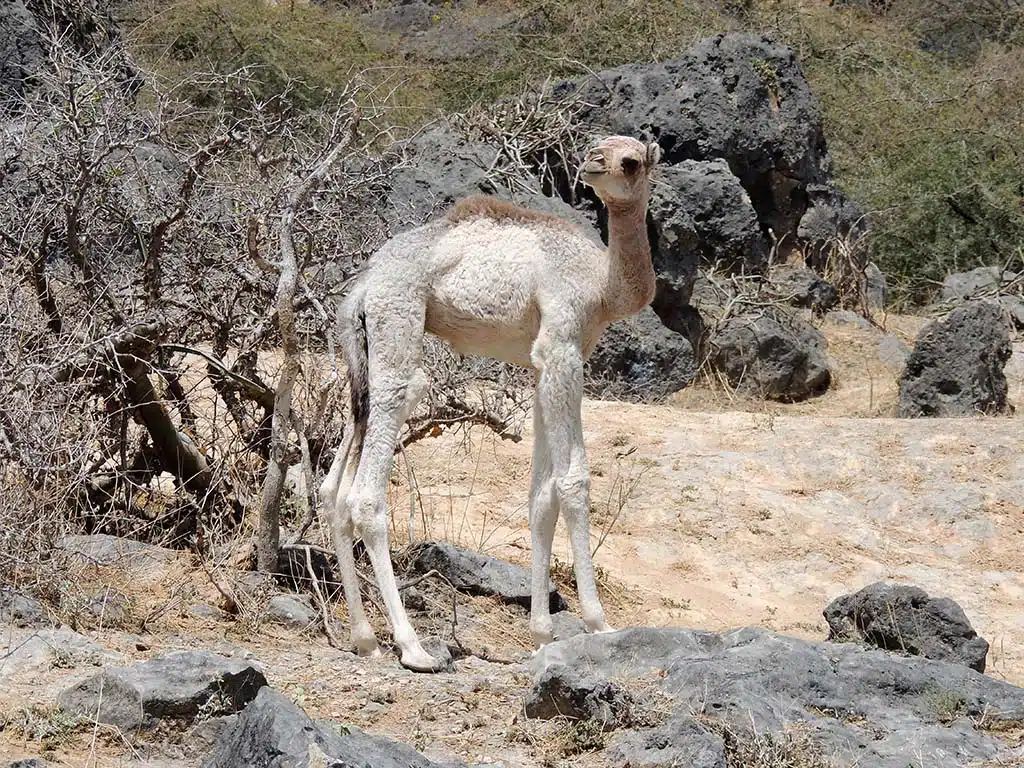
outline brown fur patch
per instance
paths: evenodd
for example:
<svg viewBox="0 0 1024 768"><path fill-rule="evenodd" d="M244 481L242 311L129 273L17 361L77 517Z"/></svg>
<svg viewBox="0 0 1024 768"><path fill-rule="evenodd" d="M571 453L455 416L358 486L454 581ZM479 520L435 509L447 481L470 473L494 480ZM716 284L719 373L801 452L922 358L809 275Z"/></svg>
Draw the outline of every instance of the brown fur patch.
<svg viewBox="0 0 1024 768"><path fill-rule="evenodd" d="M522 224L535 224L563 229L576 229L574 224L554 214L528 209L489 195L474 195L457 201L446 215L447 221L454 224L478 218L487 218L499 223Z"/></svg>

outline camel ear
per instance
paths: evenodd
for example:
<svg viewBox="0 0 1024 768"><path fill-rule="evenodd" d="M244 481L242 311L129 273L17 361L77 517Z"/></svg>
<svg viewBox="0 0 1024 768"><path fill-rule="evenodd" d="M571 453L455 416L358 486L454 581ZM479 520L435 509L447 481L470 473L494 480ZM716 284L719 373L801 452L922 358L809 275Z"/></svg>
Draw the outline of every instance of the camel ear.
<svg viewBox="0 0 1024 768"><path fill-rule="evenodd" d="M646 164L648 168L657 165L660 160L662 155L660 147L656 142L652 142L647 145L646 152Z"/></svg>

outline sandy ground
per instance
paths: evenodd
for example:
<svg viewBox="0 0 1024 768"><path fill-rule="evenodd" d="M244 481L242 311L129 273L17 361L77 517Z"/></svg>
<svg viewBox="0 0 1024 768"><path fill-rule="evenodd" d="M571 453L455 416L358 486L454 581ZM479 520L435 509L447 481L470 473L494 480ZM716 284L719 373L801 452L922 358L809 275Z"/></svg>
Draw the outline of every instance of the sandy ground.
<svg viewBox="0 0 1024 768"><path fill-rule="evenodd" d="M830 599L883 578L912 583L960 602L977 631L991 642L987 674L1024 686L1024 459L1020 451L1021 416L914 421L894 419L899 340L911 343L923 320L891 317L884 331L828 322L825 327L838 374L829 394L809 403L785 406L744 400L698 386L659 406L587 401L582 412L592 472L593 543L609 619L616 625L676 626L719 629L752 624L814 640L828 634L821 611ZM402 671L393 657L368 661L331 648L315 632L297 637L271 625L196 620L186 611L190 602L218 599L208 577L184 559L143 591L130 577L99 574L135 596L137 614L165 607L141 632L90 629L84 633L123 663L181 648L202 647L255 657L266 669L271 682L313 713L402 738L431 754L506 765L601 765L599 758L559 759L557 736L520 718L527 677L521 665L462 660L455 675L418 676ZM396 466L390 498L396 549L408 541L410 497L413 503L413 537L448 540L528 565L530 552L525 499L530 478L530 429L518 444L483 433L448 434L416 444L407 451L416 481L410 490L404 463ZM459 638L469 647L498 660L521 662L528 654L527 615L484 599L459 598ZM33 704L51 706L60 688L95 671L95 666L63 666L43 658L20 670L0 663L0 710L8 716ZM156 752L132 751L120 737L97 730L50 743L49 757L62 765L190 765L169 745ZM0 733L0 755L38 754L41 743L10 726ZM1012 401L1024 406L1024 345L1018 344L1008 367ZM423 630L450 631L450 598L438 595ZM556 580L565 584L569 557L567 534L561 524L556 539ZM21 636L7 628L12 646Z"/></svg>

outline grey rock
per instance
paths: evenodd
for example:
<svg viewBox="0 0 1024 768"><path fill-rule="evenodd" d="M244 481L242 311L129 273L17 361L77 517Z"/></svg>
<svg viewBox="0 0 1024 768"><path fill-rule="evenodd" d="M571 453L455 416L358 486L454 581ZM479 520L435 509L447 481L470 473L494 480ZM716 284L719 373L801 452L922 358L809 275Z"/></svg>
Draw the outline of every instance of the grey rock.
<svg viewBox="0 0 1024 768"><path fill-rule="evenodd" d="M266 615L267 620L277 624L297 630L306 629L314 625L319 615L317 610L312 605L308 595L279 594L271 597L267 604Z"/></svg>
<svg viewBox="0 0 1024 768"><path fill-rule="evenodd" d="M124 627L129 623L131 616L131 605L126 595L110 590L104 590L89 597L86 603L86 609L99 626L106 627Z"/></svg>
<svg viewBox="0 0 1024 768"><path fill-rule="evenodd" d="M51 618L45 606L38 600L30 596L22 594L10 588L0 588L0 623L10 623L18 627L40 627L49 626L55 623Z"/></svg>
<svg viewBox="0 0 1024 768"><path fill-rule="evenodd" d="M684 388L693 382L697 373L697 365L692 346L686 337L666 327L652 309L646 308L634 316L614 323L605 330L588 362L586 372L586 390L593 396L639 402L657 400Z"/></svg>
<svg viewBox="0 0 1024 768"><path fill-rule="evenodd" d="M887 332L879 342L878 351L878 359L884 364L891 367L902 369L905 365L906 361L910 354L910 350L905 343L893 334Z"/></svg>
<svg viewBox="0 0 1024 768"><path fill-rule="evenodd" d="M554 640L565 640L587 632L587 628L585 622L578 617L573 615L567 611L552 614L552 627Z"/></svg>
<svg viewBox="0 0 1024 768"><path fill-rule="evenodd" d="M902 417L965 417L981 413L996 414L1008 411L1007 384L1003 369L1012 352L1009 320L998 303L991 301L970 301L950 313L944 320L931 323L920 332L899 382L899 398L898 415Z"/></svg>
<svg viewBox="0 0 1024 768"><path fill-rule="evenodd" d="M56 545L59 552L68 558L70 562L78 566L90 566L115 567L131 574L132 578L142 583L149 583L160 580L167 576L169 566L179 555L175 551L131 539L102 534L68 535L61 538Z"/></svg>
<svg viewBox="0 0 1024 768"><path fill-rule="evenodd" d="M807 265L820 273L825 270L838 242L843 242L850 247L850 252L865 261L851 265L858 270L865 265L867 249L852 246L869 231L869 227L861 209L830 184L811 183L807 185L805 192L808 206L799 223L796 234L803 244L803 251Z"/></svg>
<svg viewBox="0 0 1024 768"><path fill-rule="evenodd" d="M1013 295L1002 295L997 298L997 300L1012 322L1015 329L1018 330L1024 329L1024 297Z"/></svg>
<svg viewBox="0 0 1024 768"><path fill-rule="evenodd" d="M663 149L666 164L673 165L686 160L724 159L751 199L763 232L770 227L781 240L784 234L795 239L798 225L807 208L807 185L829 182L830 166L819 107L792 48L765 38L730 32L701 40L675 59L655 64L628 64L591 77L555 84L554 97L579 96L585 105L579 119L585 124L611 133L654 136Z"/></svg>
<svg viewBox="0 0 1024 768"><path fill-rule="evenodd" d="M1015 753L994 731L1024 717L1024 689L983 675L963 665L898 655L853 644L814 643L751 627L727 632L639 628L604 634L585 635L547 645L535 655L530 666L537 682L552 668L567 667L582 674L584 689L598 679L628 686L630 681L653 682L667 698L674 715L669 725L636 733L623 740L639 765L672 765L657 761L658 752L689 747L709 766L715 766L715 743L703 729L679 727L694 711L733 730L781 736L796 723L820 748L822 755L843 766L862 765L874 768L906 768L908 755L945 768L965 768L976 761L1008 759ZM977 728L983 713L997 713L990 729Z"/></svg>
<svg viewBox="0 0 1024 768"><path fill-rule="evenodd" d="M14 104L31 85L33 77L44 64L46 55L46 48L36 20L23 0L8 0L0 11L0 115L14 111Z"/></svg>
<svg viewBox="0 0 1024 768"><path fill-rule="evenodd" d="M824 312L835 306L838 300L838 294L835 287L823 279L810 268L799 265L781 265L772 270L769 280L771 294L786 301L794 306L806 308L819 312Z"/></svg>
<svg viewBox="0 0 1024 768"><path fill-rule="evenodd" d="M437 663L436 672L455 672L454 661L451 650L446 642L442 639L438 637L426 637L421 640L424 650L432 656Z"/></svg>
<svg viewBox="0 0 1024 768"><path fill-rule="evenodd" d="M101 646L66 626L53 628L31 628L23 630L13 630L4 639L8 645L0 669L0 683L15 678L31 677L40 672L46 672L55 667L69 668L106 663L116 663L119 659L118 655L107 651Z"/></svg>
<svg viewBox="0 0 1024 768"><path fill-rule="evenodd" d="M651 211L657 211L656 228L663 226L659 220L684 213L692 221L696 239L696 249L703 265L715 265L727 272L758 273L766 267L770 244L761 230L749 196L723 158L707 161L687 160L659 170L657 183L652 192ZM679 241L685 240L681 235L663 243L660 237L657 245L658 255L665 260L684 257L679 248Z"/></svg>
<svg viewBox="0 0 1024 768"><path fill-rule="evenodd" d="M689 768L727 768L724 739L710 731L691 717L678 715L662 726L630 732L607 751L614 764L628 766L632 768L670 768L674 766L685 766Z"/></svg>
<svg viewBox="0 0 1024 768"><path fill-rule="evenodd" d="M528 569L483 554L440 542L426 542L415 547L412 554L411 567L414 572L423 573L436 570L449 580L456 589L471 595L492 596L508 603L517 604L529 609L531 575ZM552 613L566 610L567 604L552 584L550 588L550 609Z"/></svg>
<svg viewBox="0 0 1024 768"><path fill-rule="evenodd" d="M808 322L797 315L784 312L773 306L727 318L716 327L709 338L709 359L717 371L725 375L733 387L742 392L780 401L797 401L822 393L828 388L831 377L827 356L827 342L822 334Z"/></svg>
<svg viewBox="0 0 1024 768"><path fill-rule="evenodd" d="M607 731L629 726L633 719L634 700L628 692L616 683L586 675L575 669L560 665L551 665L541 672L525 702L526 717L545 719L564 717L576 720L595 720Z"/></svg>
<svg viewBox="0 0 1024 768"><path fill-rule="evenodd" d="M198 603L190 606L189 613L193 616L200 619L217 620L227 620L230 615L218 607L203 603Z"/></svg>
<svg viewBox="0 0 1024 768"><path fill-rule="evenodd" d="M652 259L657 276L657 291L652 307L671 329L691 336L687 324L674 318L678 310L689 303L699 266L711 266L727 273L755 273L764 270L770 246L760 227L749 196L723 159L709 161L686 160L660 170L650 203Z"/></svg>
<svg viewBox="0 0 1024 768"><path fill-rule="evenodd" d="M826 319L836 324L852 326L869 331L878 331L877 327L872 324L870 320L855 312L848 310L832 310L825 315Z"/></svg>
<svg viewBox="0 0 1024 768"><path fill-rule="evenodd" d="M959 302L968 300L983 292L991 292L999 288L1003 283L1011 281L1018 276L1014 273L1008 271L1004 272L997 267L980 267L966 272L949 274L944 280L940 296L942 301L951 302Z"/></svg>
<svg viewBox="0 0 1024 768"><path fill-rule="evenodd" d="M117 727L126 732L155 725L158 720L168 719L192 721L202 710L206 715L239 711L254 698L258 690L268 684L263 673L252 664L202 651L186 651L139 663L127 668L106 670L62 692L58 701L65 711Z"/></svg>
<svg viewBox="0 0 1024 768"><path fill-rule="evenodd" d="M933 659L962 664L984 673L989 644L975 632L961 606L949 598L931 598L924 590L912 585L901 585L877 582L854 593L838 597L825 608L824 615L830 627L829 641L859 640L889 651L900 651Z"/></svg>
<svg viewBox="0 0 1024 768"><path fill-rule="evenodd" d="M864 274L865 285L864 293L869 309L885 309L889 302L889 291L886 277L875 262L868 262L865 267Z"/></svg>
<svg viewBox="0 0 1024 768"><path fill-rule="evenodd" d="M47 768L52 765L52 764L45 760L38 758L25 758L23 759L15 760L4 764L4 768Z"/></svg>
<svg viewBox="0 0 1024 768"><path fill-rule="evenodd" d="M356 728L342 727L326 721L315 721L287 698L268 687L263 687L254 699L222 733L212 754L203 765L207 768L312 768L314 757L319 757L317 764L350 768L443 768L408 746L384 737L372 735Z"/></svg>

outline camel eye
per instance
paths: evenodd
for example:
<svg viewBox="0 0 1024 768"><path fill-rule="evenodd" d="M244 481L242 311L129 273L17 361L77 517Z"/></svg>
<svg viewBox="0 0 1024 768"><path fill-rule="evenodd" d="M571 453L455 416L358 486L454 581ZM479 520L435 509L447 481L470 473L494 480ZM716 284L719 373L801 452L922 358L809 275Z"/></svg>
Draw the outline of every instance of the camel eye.
<svg viewBox="0 0 1024 768"><path fill-rule="evenodd" d="M624 158L621 163L623 171L628 174L633 174L640 168L640 162L633 158Z"/></svg>

